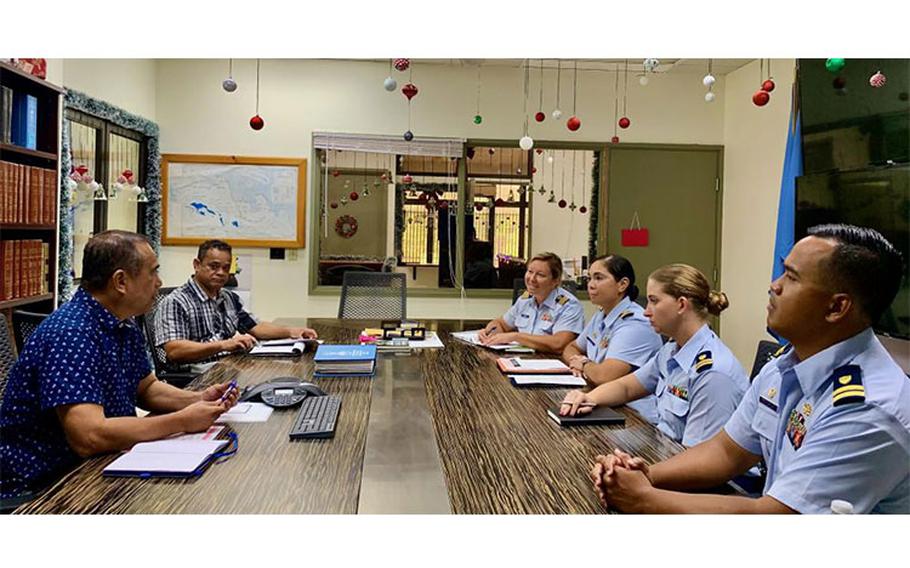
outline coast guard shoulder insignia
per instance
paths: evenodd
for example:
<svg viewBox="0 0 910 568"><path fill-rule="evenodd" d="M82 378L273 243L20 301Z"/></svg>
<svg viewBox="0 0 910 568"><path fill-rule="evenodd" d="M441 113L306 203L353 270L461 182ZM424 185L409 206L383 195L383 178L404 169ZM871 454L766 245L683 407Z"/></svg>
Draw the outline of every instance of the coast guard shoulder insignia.
<svg viewBox="0 0 910 568"><path fill-rule="evenodd" d="M635 313L630 310L626 310L619 314L619 318L621 319L625 319L633 315Z"/></svg>
<svg viewBox="0 0 910 568"><path fill-rule="evenodd" d="M833 383L833 406L836 407L846 404L865 402L865 390L862 380L862 371L858 365L847 365L836 369L832 375Z"/></svg>
<svg viewBox="0 0 910 568"><path fill-rule="evenodd" d="M569 301L569 297L564 295L558 295L556 299L556 303L560 305L564 305Z"/></svg>
<svg viewBox="0 0 910 568"><path fill-rule="evenodd" d="M527 291L525 291L520 297L520 299L525 300L531 297L531 294Z"/></svg>
<svg viewBox="0 0 910 568"><path fill-rule="evenodd" d="M710 350L706 350L698 354L695 359L694 364L696 372L701 372L708 369L712 368L713 364L712 354Z"/></svg>

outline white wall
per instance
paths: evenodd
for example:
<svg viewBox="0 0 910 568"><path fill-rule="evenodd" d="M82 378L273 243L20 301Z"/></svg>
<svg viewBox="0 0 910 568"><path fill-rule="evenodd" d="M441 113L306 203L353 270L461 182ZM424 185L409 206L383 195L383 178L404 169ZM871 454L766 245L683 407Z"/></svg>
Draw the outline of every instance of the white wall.
<svg viewBox="0 0 910 568"><path fill-rule="evenodd" d="M770 101L765 107L756 107L751 100L752 94L758 89L759 65L756 61L726 76L724 111L724 190L722 242L722 289L728 294L731 305L721 316L721 336L745 367L750 371L758 340L771 338L766 332L767 292L771 275L779 196L791 101L791 87L794 76L794 60L773 60L776 86Z"/></svg>
<svg viewBox="0 0 910 568"><path fill-rule="evenodd" d="M162 152L289 157L311 157L310 135L313 130L399 135L408 128L406 103L402 94L383 91L382 82L388 72L387 63L265 60L261 68L260 114L267 125L259 133L249 129L248 120L255 112L255 60L234 61L234 76L240 87L231 95L220 89L229 67L226 60L160 60L157 66L157 110ZM412 103L411 129L419 136L519 139L523 127L522 71L506 67L484 67L482 73L481 110L483 125L474 125L477 68L426 64L415 66L411 79L421 90ZM626 104L633 126L619 135L626 142L722 144L723 138L723 78L717 82L718 101L712 105L704 104L701 75L657 75L646 88L631 80ZM310 243L297 260L271 261L264 249L241 250L253 256L254 309L261 317L300 316L331 316L337 312L337 298L307 297L308 255L314 250ZM613 134L613 74L597 71L581 72L576 112L582 120L582 129L570 134L563 122L571 113L571 72L563 69L561 103L565 119L558 124L549 117L542 125L530 120L530 135L539 140L608 141ZM456 300L432 298L409 298L409 315L416 317L488 317L505 309L509 300ZM160 256L166 285L181 283L189 275L193 250L186 247L164 247ZM559 226L551 244L535 232L533 249L566 248L565 226ZM545 111L550 112L555 102L555 70L545 74ZM529 111L537 110L537 73L531 72ZM574 227L572 240L586 241L585 230ZM312 195L308 208L308 228L313 221ZM406 82L407 74L394 72L400 86Z"/></svg>

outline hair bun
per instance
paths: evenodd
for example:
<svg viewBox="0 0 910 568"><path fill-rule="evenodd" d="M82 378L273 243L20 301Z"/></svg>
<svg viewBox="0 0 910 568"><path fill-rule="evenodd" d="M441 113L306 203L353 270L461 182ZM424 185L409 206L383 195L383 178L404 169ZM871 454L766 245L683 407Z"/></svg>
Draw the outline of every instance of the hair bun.
<svg viewBox="0 0 910 568"><path fill-rule="evenodd" d="M714 315L718 315L730 305L727 295L720 291L710 290L708 297L707 308L709 312Z"/></svg>
<svg viewBox="0 0 910 568"><path fill-rule="evenodd" d="M630 284L626 290L626 295L630 300L634 302L638 297L640 292L638 287L634 284Z"/></svg>

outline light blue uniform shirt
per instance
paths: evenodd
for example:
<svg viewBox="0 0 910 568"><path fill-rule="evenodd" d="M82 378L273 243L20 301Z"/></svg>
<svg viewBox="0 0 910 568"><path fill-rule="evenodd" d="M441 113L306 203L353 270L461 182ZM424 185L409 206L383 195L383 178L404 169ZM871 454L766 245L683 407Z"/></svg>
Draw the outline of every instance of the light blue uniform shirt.
<svg viewBox="0 0 910 568"><path fill-rule="evenodd" d="M644 314L644 308L625 297L608 313L597 311L576 341L576 346L586 354L587 358L596 363L601 363L607 359L615 359L631 365L633 372L647 363L658 351L662 345L661 338L653 329ZM657 399L653 394L627 404L655 426L658 422L657 413Z"/></svg>
<svg viewBox="0 0 910 568"><path fill-rule="evenodd" d="M551 292L539 307L535 298L526 292L509 309L502 318L507 324L520 332L538 335L552 335L559 332L568 331L577 334L581 333L584 327L584 312L580 303L574 295L567 291L558 287Z"/></svg>
<svg viewBox="0 0 910 568"><path fill-rule="evenodd" d="M763 457L768 469L764 493L802 513L829 513L831 500L839 499L851 502L856 513L910 513L910 381L888 354L869 328L800 362L792 350L767 364L755 378L739 407L724 429L734 441L749 452Z"/></svg>
<svg viewBox="0 0 910 568"><path fill-rule="evenodd" d="M741 365L732 353L705 323L680 349L674 340L665 344L651 360L633 374L643 387L657 396L658 429L685 446L693 446L712 437L727 423L749 386L747 375Z"/></svg>

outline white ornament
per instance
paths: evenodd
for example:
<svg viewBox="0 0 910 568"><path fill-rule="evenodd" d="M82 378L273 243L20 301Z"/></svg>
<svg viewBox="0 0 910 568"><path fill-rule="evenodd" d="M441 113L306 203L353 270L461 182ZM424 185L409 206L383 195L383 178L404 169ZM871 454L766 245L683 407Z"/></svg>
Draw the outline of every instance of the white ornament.
<svg viewBox="0 0 910 568"><path fill-rule="evenodd" d="M551 155L547 157L547 161L550 165L551 164L554 162L554 157Z"/></svg>
<svg viewBox="0 0 910 568"><path fill-rule="evenodd" d="M715 98L716 98L714 93L710 91L706 93L704 98L706 102L710 103L714 102Z"/></svg>
<svg viewBox="0 0 910 568"><path fill-rule="evenodd" d="M641 86L646 86L649 82L647 75L643 74L639 76L639 82Z"/></svg>
<svg viewBox="0 0 910 568"><path fill-rule="evenodd" d="M225 91L229 93L235 92L237 88L237 84L230 76L223 81L222 86Z"/></svg>
<svg viewBox="0 0 910 568"><path fill-rule="evenodd" d="M383 85L386 91L392 92L396 90L397 86L397 81L393 77L389 76L384 80Z"/></svg>
<svg viewBox="0 0 910 568"><path fill-rule="evenodd" d="M533 139L529 136L526 135L519 140L519 145L521 149L526 151L532 149L534 144Z"/></svg>
<svg viewBox="0 0 910 568"><path fill-rule="evenodd" d="M659 60L655 58L646 58L643 62L643 66L646 71L650 72L654 72L660 64Z"/></svg>
<svg viewBox="0 0 910 568"><path fill-rule="evenodd" d="M561 110L557 108L553 111L551 117L555 120L559 120L563 114Z"/></svg>
<svg viewBox="0 0 910 568"><path fill-rule="evenodd" d="M703 83L705 87L710 87L715 84L716 80L714 76L709 73L709 74L705 75L703 79Z"/></svg>

